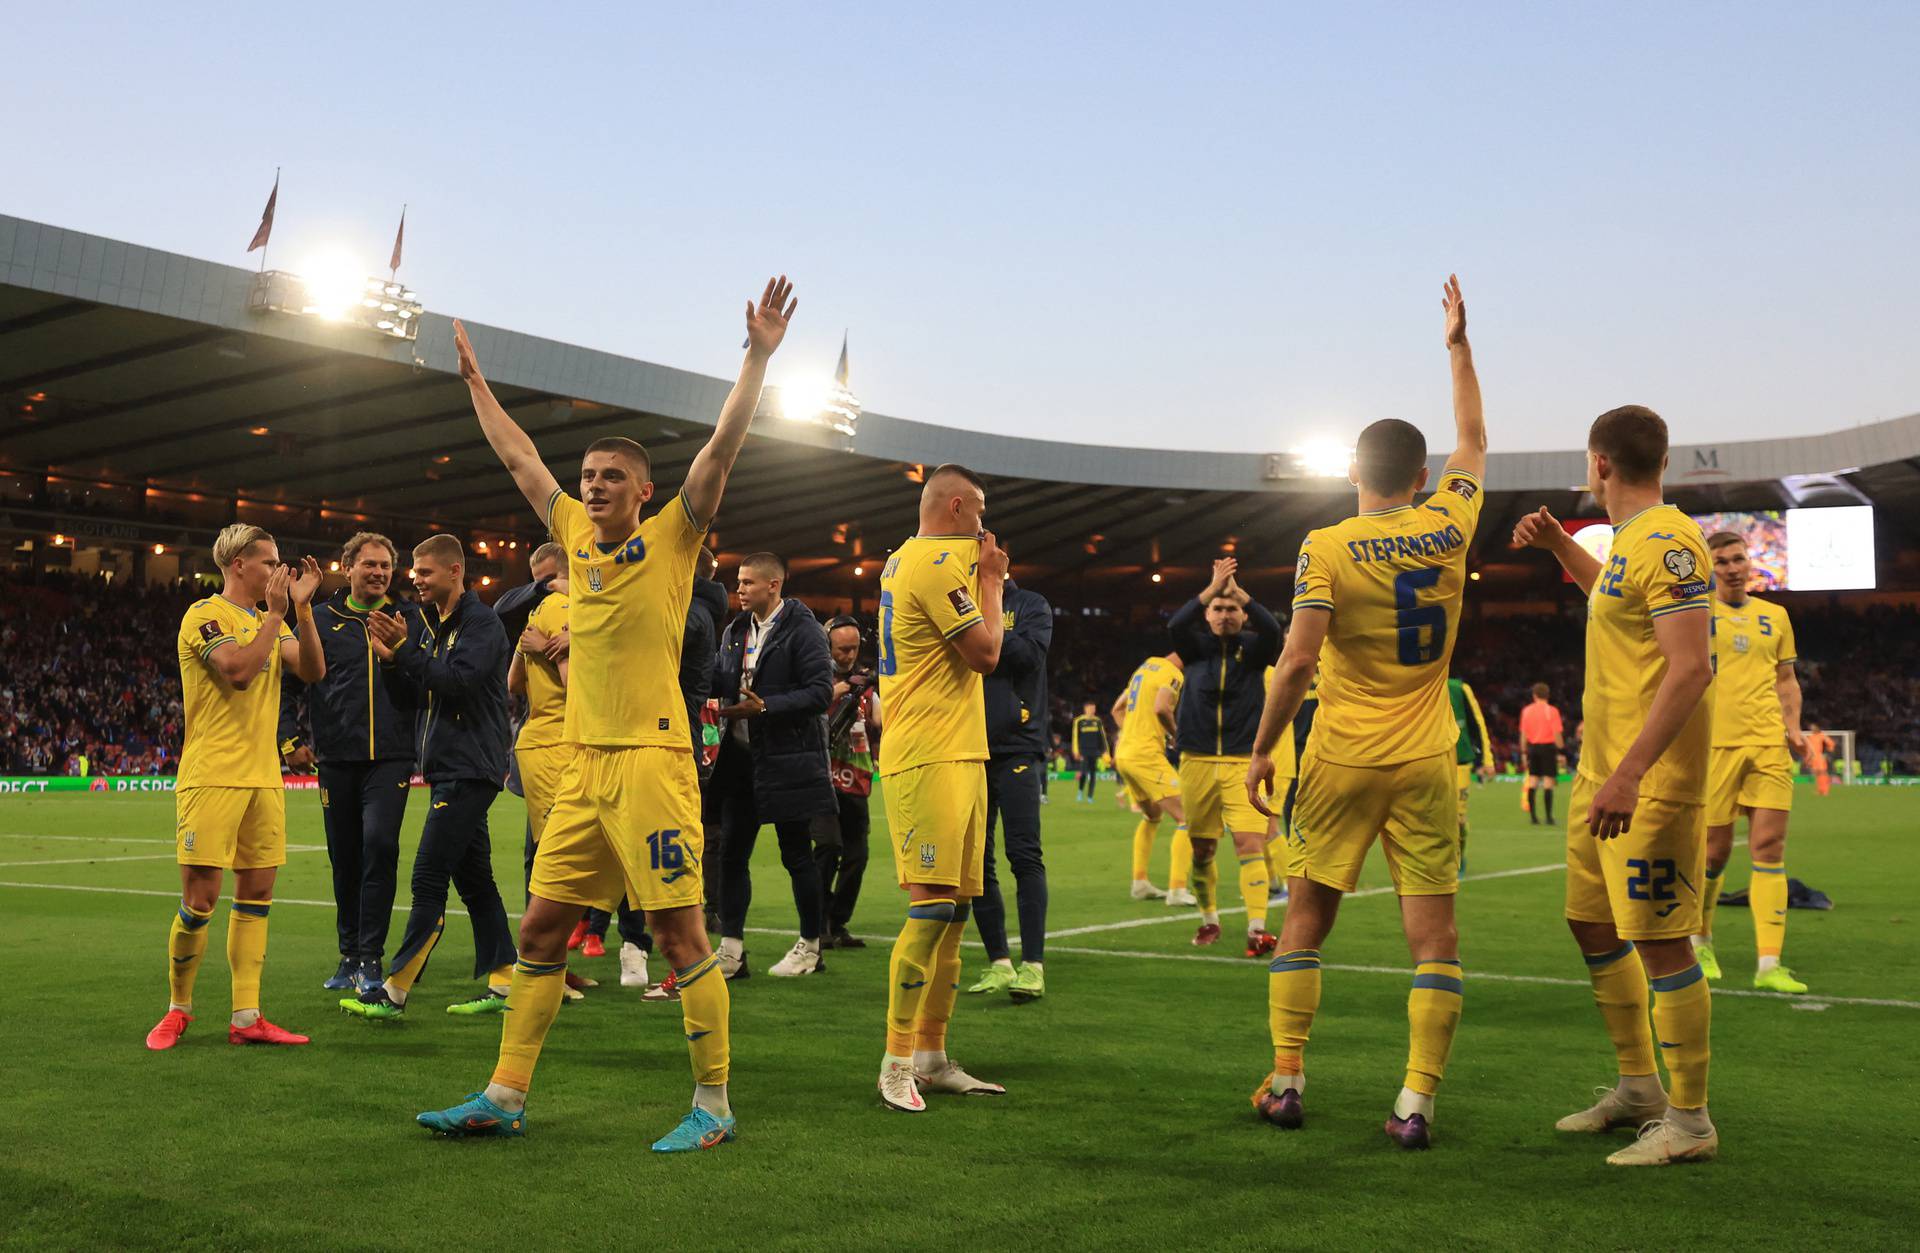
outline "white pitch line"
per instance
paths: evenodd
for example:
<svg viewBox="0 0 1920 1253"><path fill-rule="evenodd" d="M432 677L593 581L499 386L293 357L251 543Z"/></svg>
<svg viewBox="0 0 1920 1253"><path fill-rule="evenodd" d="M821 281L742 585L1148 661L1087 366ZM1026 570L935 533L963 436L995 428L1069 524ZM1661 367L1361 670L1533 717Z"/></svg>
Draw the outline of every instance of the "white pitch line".
<svg viewBox="0 0 1920 1253"><path fill-rule="evenodd" d="M169 861L176 860L177 852L118 856L10 861L0 862L0 868L8 868L111 863L162 860ZM289 853L325 851L325 845L288 845L285 851Z"/></svg>
<svg viewBox="0 0 1920 1253"><path fill-rule="evenodd" d="M133 843L164 843L171 846L175 841L170 837L103 835L58 835L23 832L6 831L0 833L0 838L46 840L78 842Z"/></svg>
<svg viewBox="0 0 1920 1253"><path fill-rule="evenodd" d="M1738 997L1785 1002L1797 1008L1831 1005L1882 1007L1920 1010L1920 1001L1876 998L1813 995L1799 996L1742 989L1714 988L1715 997ZM1235 966L1255 972L1259 964L1251 960L1219 955L1174 953L1049 945L1059 952L1080 956L1192 962ZM104 894L178 898L178 892L156 889L122 888L102 886L0 881L0 888L57 890ZM1469 979L1588 989L1591 982L1561 977L1502 974L1474 969L1469 973ZM1407 967L1329 964L1323 970L1408 977ZM336 909L335 901L276 897L274 904ZM745 929L752 934L790 936L793 929L752 927ZM857 937L877 946L894 942L894 936L868 935ZM451 907L444 911L447 916L466 916L466 911ZM970 948L984 947L976 940L963 942ZM396 903L395 912L405 913L407 907Z"/></svg>

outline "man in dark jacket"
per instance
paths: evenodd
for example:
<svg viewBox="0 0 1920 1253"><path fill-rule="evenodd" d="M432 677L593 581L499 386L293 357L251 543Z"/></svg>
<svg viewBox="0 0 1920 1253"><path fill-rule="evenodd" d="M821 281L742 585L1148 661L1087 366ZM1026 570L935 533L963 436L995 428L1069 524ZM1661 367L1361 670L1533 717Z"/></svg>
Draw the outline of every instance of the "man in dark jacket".
<svg viewBox="0 0 1920 1253"><path fill-rule="evenodd" d="M1223 835L1232 838L1238 859L1240 886L1248 917L1247 956L1272 953L1277 940L1264 928L1269 896L1265 850L1267 819L1249 802L1244 781L1265 699L1265 671L1277 661L1284 641L1281 623L1236 584L1237 559L1229 557L1214 562L1214 578L1201 594L1178 609L1167 624L1175 649L1185 664L1185 682L1177 713L1181 797L1193 850L1193 887L1201 912L1201 924L1192 942L1200 947L1219 940L1216 847Z"/></svg>
<svg viewBox="0 0 1920 1253"><path fill-rule="evenodd" d="M715 664L714 693L728 722L713 780L722 804L721 967L728 979L747 977L743 934L751 898L750 857L761 823L773 822L799 914L800 936L792 950L768 971L777 976L797 976L821 971L822 898L811 842L812 819L837 809L829 773L824 716L832 697L832 670L825 632L809 609L798 600L782 599L785 565L774 553L755 553L743 559L738 574L739 613L723 632Z"/></svg>
<svg viewBox="0 0 1920 1253"><path fill-rule="evenodd" d="M416 706L420 771L431 787L430 806L411 876L412 903L405 930L385 983L340 1004L366 1019L398 1018L443 930L449 880L457 888L470 916L475 945L474 977L487 977L488 989L477 998L448 1007L450 1012L470 1014L502 1011L516 957L512 933L493 875L487 813L507 774L510 745L507 687L510 646L498 615L464 587L464 550L453 536L433 535L413 550L413 578L426 608L418 627L411 632L399 615L369 614L369 630L384 682L397 702Z"/></svg>
<svg viewBox="0 0 1920 1253"><path fill-rule="evenodd" d="M1004 636L998 664L984 679L988 747L986 832L982 891L973 901L973 916L991 965L969 993L1007 992L1018 1003L1044 996L1043 960L1048 891L1041 851L1041 782L1050 741L1047 665L1053 627L1051 605L1038 593L1020 588L1008 577L1003 588ZM1004 904L996 877L995 840L996 817L1005 851L1015 879L1023 963L1017 973L1011 963Z"/></svg>
<svg viewBox="0 0 1920 1253"><path fill-rule="evenodd" d="M371 611L398 612L413 629L420 619L418 606L388 600L396 554L391 540L377 533L359 532L346 541L341 560L349 585L315 607L315 621L327 663L324 679L307 689L290 673L283 678L280 735L283 755L292 767L317 763L322 814L333 881L340 962L336 973L322 984L325 989L364 991L382 982L382 962L395 896L400 833L414 770L414 718L412 708L397 708L383 684L372 681L378 665L366 624ZM304 689L310 730L298 718L298 694Z"/></svg>

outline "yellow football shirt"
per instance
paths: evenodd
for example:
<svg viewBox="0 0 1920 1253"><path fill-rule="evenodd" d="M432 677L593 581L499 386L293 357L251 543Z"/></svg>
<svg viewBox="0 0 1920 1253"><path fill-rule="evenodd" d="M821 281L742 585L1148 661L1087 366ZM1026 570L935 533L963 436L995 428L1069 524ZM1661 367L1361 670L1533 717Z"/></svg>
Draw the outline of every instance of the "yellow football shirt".
<svg viewBox="0 0 1920 1253"><path fill-rule="evenodd" d="M1299 554L1293 609L1327 609L1332 615L1320 655L1316 712L1309 743L1321 760L1348 765L1388 765L1452 751L1457 735L1445 686L1466 575L1465 563L1484 499L1480 481L1470 473L1450 467L1441 474L1437 489L1424 503L1365 513L1309 533Z"/></svg>
<svg viewBox="0 0 1920 1253"><path fill-rule="evenodd" d="M1163 656L1154 656L1142 663L1130 678L1126 703L1114 755L1164 754L1167 737L1166 732L1156 713L1156 703L1160 690L1172 690L1177 701L1184 683L1184 670Z"/></svg>
<svg viewBox="0 0 1920 1253"><path fill-rule="evenodd" d="M568 687L562 682L557 664L539 653L522 653L527 690L528 714L516 740L516 748L530 749L566 743L565 720ZM528 624L550 636L557 635L568 627L569 597L563 593L552 593L542 600L530 616Z"/></svg>
<svg viewBox="0 0 1920 1253"><path fill-rule="evenodd" d="M581 502L557 489L549 507L551 535L568 553L569 686L581 695L565 702L564 741L596 747L661 746L690 752L691 738L677 675L695 564L704 533L682 495L676 495L624 540L602 548Z"/></svg>
<svg viewBox="0 0 1920 1253"><path fill-rule="evenodd" d="M245 648L256 638L263 622L262 614L217 595L195 602L184 614L176 640L185 719L184 741L176 787L274 788L282 785L277 739L282 667L280 644L296 638L283 622L261 672L244 690L235 689L214 669L209 657L219 647Z"/></svg>
<svg viewBox="0 0 1920 1253"><path fill-rule="evenodd" d="M1713 699L1712 746L1784 745L1786 737L1785 721L1775 684L1779 666L1796 661L1797 651L1789 614L1779 606L1752 596L1736 607L1712 597L1711 647L1715 674Z"/></svg>
<svg viewBox="0 0 1920 1253"><path fill-rule="evenodd" d="M1584 733L1578 773L1596 784L1604 782L1642 730L1648 710L1668 669L1655 639L1653 620L1673 613L1708 612L1708 577L1711 567L1699 526L1679 509L1663 504L1643 510L1616 528L1610 554L1589 595L1585 658ZM1640 782L1639 796L1682 804L1705 804L1714 692L1710 689L1670 746Z"/></svg>
<svg viewBox="0 0 1920 1253"><path fill-rule="evenodd" d="M979 540L971 536L915 536L904 543L886 562L881 579L878 661L880 692L886 723L878 773L882 778L935 762L984 761L988 758L982 676L967 666L949 640L983 619L977 604Z"/></svg>

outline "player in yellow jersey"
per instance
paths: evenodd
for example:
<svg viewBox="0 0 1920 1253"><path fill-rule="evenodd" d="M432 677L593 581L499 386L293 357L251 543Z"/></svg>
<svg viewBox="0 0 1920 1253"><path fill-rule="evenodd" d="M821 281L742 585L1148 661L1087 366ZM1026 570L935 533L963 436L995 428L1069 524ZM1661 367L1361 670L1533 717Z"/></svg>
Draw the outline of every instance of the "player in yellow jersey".
<svg viewBox="0 0 1920 1253"><path fill-rule="evenodd" d="M890 956L886 1049L877 1085L884 1105L903 1112L924 1112L923 1091L971 1095L1002 1095L1006 1089L974 1078L946 1055L946 1030L958 990L959 950L971 901L983 888L988 756L983 677L997 666L1004 636L1003 591L1008 557L982 525L986 489L977 475L961 466L945 464L928 475L921 495L918 533L895 550L882 569L876 669L888 723L878 766L899 883L909 894L908 916Z"/></svg>
<svg viewBox="0 0 1920 1253"><path fill-rule="evenodd" d="M641 445L621 437L597 439L582 456L579 499L563 492L531 441L490 392L463 326L454 326L460 368L487 440L568 557L569 671L562 738L576 749L563 771L536 852L497 1066L485 1091L452 1108L418 1115L421 1125L446 1135L523 1135L526 1095L538 1057L562 996L567 936L587 908L609 908L624 895L647 915L648 928L674 969L695 1080L694 1106L675 1129L652 1146L657 1153L708 1149L735 1138L735 1120L728 1101L729 999L703 925L701 798L678 671L696 561L758 403L768 360L781 343L796 305L785 277L769 281L758 303L748 301L746 357L709 440L690 465L680 493L643 521L640 512L654 494L650 460Z"/></svg>
<svg viewBox="0 0 1920 1253"><path fill-rule="evenodd" d="M1176 652L1148 658L1136 669L1110 712L1119 731L1113 754L1115 769L1122 788L1139 813L1132 842L1131 897L1135 900L1164 899L1168 894L1150 883L1148 870L1152 849L1163 813L1173 817L1177 839L1184 837L1184 814L1179 795L1179 778L1167 757L1167 745L1176 734L1175 715L1184 679L1184 663Z"/></svg>
<svg viewBox="0 0 1920 1253"><path fill-rule="evenodd" d="M1710 994L1689 939L1700 927L1712 710L1708 557L1697 523L1661 499L1668 444L1666 423L1649 409L1630 405L1601 415L1589 429L1588 487L1616 530L1605 566L1579 546L1544 507L1521 520L1513 542L1549 550L1588 595L1583 742L1568 812L1566 918L1587 964L1595 996L1619 1060L1619 1082L1593 1106L1558 1121L1561 1132L1603 1133L1621 1125L1642 1128L1637 1141L1607 1158L1615 1166L1660 1165L1714 1157L1718 1138L1706 1108L1710 1044ZM1671 1094L1662 1089L1656 1069L1653 1032L1670 1075Z"/></svg>
<svg viewBox="0 0 1920 1253"><path fill-rule="evenodd" d="M276 744L282 669L313 685L324 676L325 662L310 603L322 577L316 560L306 557L299 572L281 564L274 538L258 526L236 523L219 532L212 553L223 574L222 592L193 603L183 617L176 641L185 716L184 744L176 784L176 852L183 894L168 936L170 1007L146 1039L148 1049L173 1048L191 1020L195 977L208 940L207 927L219 898L224 869L234 871L235 890L227 935L227 955L233 984L229 1042L300 1045L309 1039L269 1023L260 1013L260 988L276 869L285 862L285 799ZM290 608L297 621L297 634L285 625Z"/></svg>
<svg viewBox="0 0 1920 1253"><path fill-rule="evenodd" d="M1758 954L1753 986L1762 990L1798 994L1808 990L1780 961L1784 944L1788 890L1783 854L1793 794L1794 764L1789 752L1804 752L1805 738L1800 727L1801 691L1794 668L1797 652L1791 620L1783 607L1746 594L1750 564L1745 538L1728 530L1706 538L1714 575L1711 628L1715 689L1706 832L1707 845L1702 924L1693 941L1697 957L1709 981L1722 974L1711 943L1721 875L1731 856L1735 815L1740 808L1749 812L1750 900Z"/></svg>
<svg viewBox="0 0 1920 1253"><path fill-rule="evenodd" d="M1288 1130L1303 1124L1304 1050L1320 997L1320 949L1375 840L1384 845L1414 966L1408 1005L1410 1044L1404 1082L1384 1127L1406 1149L1428 1148L1434 1101L1461 1011L1463 987L1453 904L1458 874L1454 749L1457 733L1446 692L1469 550L1480 514L1487 439L1460 288L1451 276L1444 288L1444 339L1450 358L1457 442L1429 499L1413 505L1429 475L1425 438L1409 423L1386 418L1361 432L1349 477L1358 490L1358 515L1310 533L1299 552L1290 631L1268 695L1245 781L1250 800L1266 812L1274 791L1276 746L1290 727L1318 664L1319 705L1301 762L1290 849L1289 905L1269 979L1269 1015L1274 1047L1273 1070L1252 1097L1259 1114Z"/></svg>

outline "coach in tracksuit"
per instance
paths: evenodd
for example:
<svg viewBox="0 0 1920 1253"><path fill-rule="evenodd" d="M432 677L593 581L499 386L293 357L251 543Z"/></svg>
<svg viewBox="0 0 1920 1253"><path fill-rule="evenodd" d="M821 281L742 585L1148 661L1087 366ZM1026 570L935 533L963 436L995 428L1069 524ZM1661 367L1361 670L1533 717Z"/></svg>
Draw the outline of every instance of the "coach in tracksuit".
<svg viewBox="0 0 1920 1253"><path fill-rule="evenodd" d="M1197 598L1188 600L1169 618L1168 629L1174 648L1184 662L1184 684L1176 719L1181 796L1193 852L1193 885L1201 910L1201 925L1192 943L1207 946L1219 940L1216 851L1221 838L1232 838L1239 863L1239 883L1248 917L1248 956L1259 956L1273 950L1273 938L1265 929L1269 885L1265 849L1268 820L1249 801L1244 783L1254 737L1265 705L1265 670L1277 662L1284 640L1280 621L1236 584L1237 560L1228 557L1214 563L1214 578Z"/></svg>
<svg viewBox="0 0 1920 1253"><path fill-rule="evenodd" d="M988 743L986 836L982 892L973 900L973 917L992 965L969 992L1009 992L1015 1001L1030 1001L1044 994L1043 962L1048 891L1041 849L1040 803L1050 741L1047 666L1053 628L1052 608L1044 596L1018 587L1010 577L1003 588L1004 635L999 662L983 683ZM1006 913L996 874L996 825L1015 880L1022 958L1020 971L1013 969L1006 927Z"/></svg>
<svg viewBox="0 0 1920 1253"><path fill-rule="evenodd" d="M434 535L413 550L414 579L426 605L418 626L406 632L397 616L374 615L369 619L376 655L384 653L381 678L397 702L416 708L420 771L431 787L430 805L411 876L412 906L385 987L363 994L360 1001L377 1005L382 997L402 1007L443 928L450 879L470 914L475 947L474 977L487 976L492 992L459 1008L471 1012L502 1006L516 955L511 928L493 875L487 814L507 775L510 746L506 677L512 651L502 623L493 610L464 587L464 551L453 536Z"/></svg>
<svg viewBox="0 0 1920 1253"><path fill-rule="evenodd" d="M751 897L750 858L761 824L773 823L799 915L799 940L768 973L785 977L822 971L823 904L812 844L812 819L837 811L828 760L824 716L832 698L832 667L825 630L805 604L781 595L786 567L775 554L758 552L743 559L738 572L738 597L743 611L723 631L715 663L713 693L728 721L712 781L722 806L721 967L727 979L745 978L744 929Z"/></svg>
<svg viewBox="0 0 1920 1253"><path fill-rule="evenodd" d="M391 541L381 534L361 531L348 539L341 554L349 585L315 607L315 619L327 664L325 678L309 689L289 675L282 684L281 730L282 752L294 766L316 761L328 855L332 870L340 964L323 988L364 990L382 982L382 961L395 898L399 839L415 763L413 710L397 708L383 684L376 681L377 664L367 625L370 611L396 612L417 628L419 607L388 599L396 553ZM299 725L298 694L305 689L311 732Z"/></svg>

